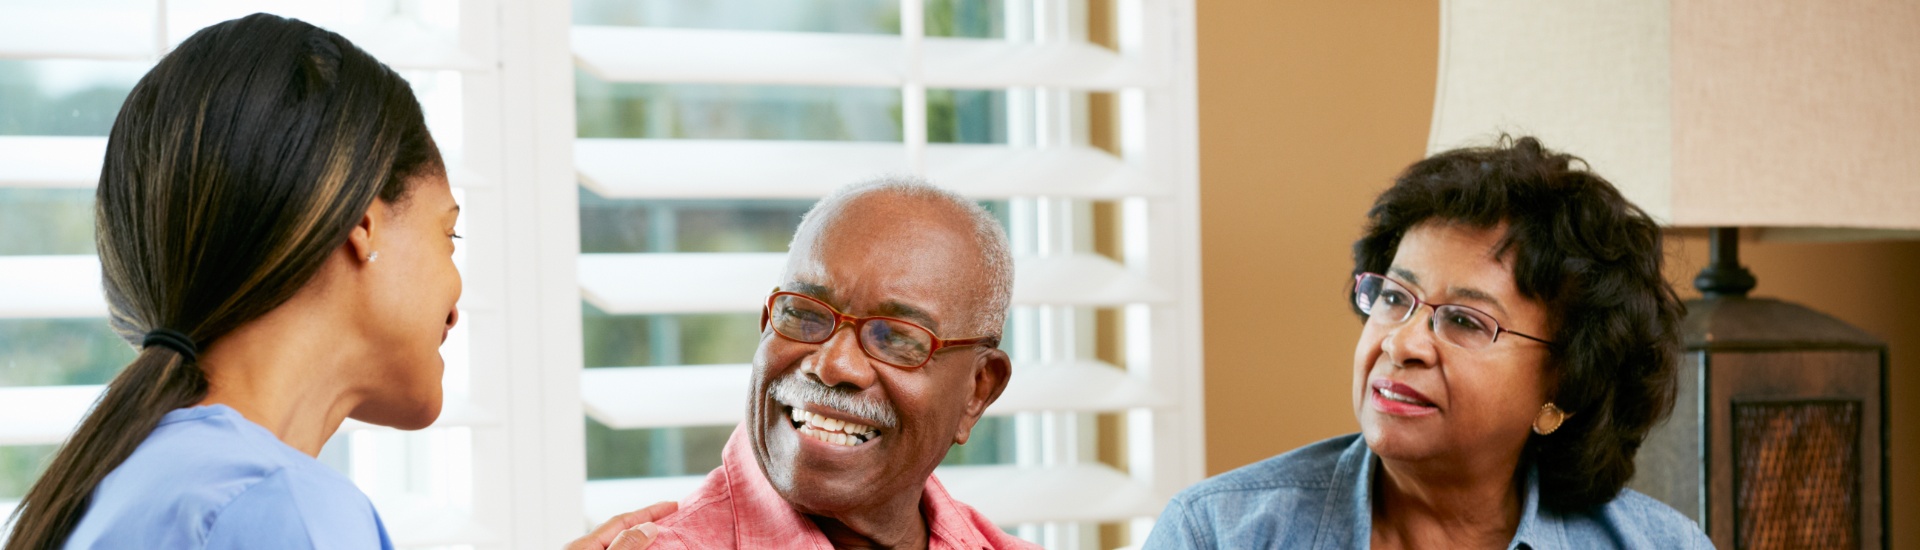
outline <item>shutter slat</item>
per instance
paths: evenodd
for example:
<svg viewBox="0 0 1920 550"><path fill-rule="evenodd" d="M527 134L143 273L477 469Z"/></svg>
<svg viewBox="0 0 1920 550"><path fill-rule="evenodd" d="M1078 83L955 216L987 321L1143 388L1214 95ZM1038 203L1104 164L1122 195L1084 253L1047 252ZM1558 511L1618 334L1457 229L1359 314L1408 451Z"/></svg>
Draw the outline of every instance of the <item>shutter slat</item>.
<svg viewBox="0 0 1920 550"><path fill-rule="evenodd" d="M588 416L613 429L733 425L743 420L750 387L751 365L740 364L726 365L600 368L585 370L582 379L582 394ZM1004 416L1018 413L1048 411L1103 412L1163 406L1169 401L1142 381L1113 366L1095 361L1081 361L1065 363L1015 365L1008 388L988 410L987 415Z"/></svg>
<svg viewBox="0 0 1920 550"><path fill-rule="evenodd" d="M575 26L571 42L577 65L603 81L638 83L676 83L893 87L905 84L905 43L898 35L882 35L599 26ZM1084 42L1030 43L988 39L926 38L923 43L924 84L931 88L970 88L1051 87L1090 90L1110 90L1158 86L1162 79L1136 61Z"/></svg>
<svg viewBox="0 0 1920 550"><path fill-rule="evenodd" d="M417 22L400 18L390 18L372 24L323 26L340 34L384 64L396 70L449 70L474 72L493 70L495 63L460 48L459 37L445 32L426 28Z"/></svg>
<svg viewBox="0 0 1920 550"><path fill-rule="evenodd" d="M1116 470L1099 464L1049 467L989 466L952 466L937 468L935 475L957 500L970 505L998 525L1063 521L1106 522L1156 516L1160 507L1148 488ZM705 476L682 476L589 481L585 490L588 519L594 523L663 500L681 500L699 487Z"/></svg>
<svg viewBox="0 0 1920 550"><path fill-rule="evenodd" d="M102 137L41 136L0 136L0 187L61 188L92 189L96 187L105 152L107 138Z"/></svg>
<svg viewBox="0 0 1920 550"><path fill-rule="evenodd" d="M0 425L0 446L25 445L49 445L63 442L99 396L104 386L41 386L37 387L0 387L0 417L8 420Z"/></svg>
<svg viewBox="0 0 1920 550"><path fill-rule="evenodd" d="M582 183L607 198L818 198L839 186L888 173L906 173L907 167L904 146L896 143L743 140L598 139L578 139L575 144L575 166Z"/></svg>
<svg viewBox="0 0 1920 550"><path fill-rule="evenodd" d="M736 424L743 418L749 390L751 365L728 365L595 368L583 370L581 381L584 406L587 416L615 430L688 426L720 426Z"/></svg>
<svg viewBox="0 0 1920 550"><path fill-rule="evenodd" d="M805 85L882 87L899 85L903 80L901 44L898 36L783 32L594 26L574 26L572 32L572 47L577 65L602 80L620 82Z"/></svg>
<svg viewBox="0 0 1920 550"><path fill-rule="evenodd" d="M1170 400L1145 382L1110 364L1092 360L1079 360L1065 363L1015 364L1007 389L987 410L987 415L1004 416L1018 413L1051 411L1092 412L1108 412L1166 406Z"/></svg>
<svg viewBox="0 0 1920 550"><path fill-rule="evenodd" d="M579 276L584 299L601 310L614 315L757 312L786 265L783 253L658 253L654 254L581 254ZM1016 259L1013 305L1115 306L1138 303L1164 303L1170 298L1139 275L1106 258L1090 254L1074 254L1063 256Z"/></svg>
<svg viewBox="0 0 1920 550"><path fill-rule="evenodd" d="M39 256L0 256L0 319L102 318L108 315L102 283L100 262L95 255L43 255ZM483 310L491 306L478 297L464 299L459 306L464 310Z"/></svg>
<svg viewBox="0 0 1920 550"><path fill-rule="evenodd" d="M154 33L153 10L122 10L91 8L16 6L0 6L0 58L33 59L153 60L156 56ZM55 21L85 21L83 25L48 24Z"/></svg>
<svg viewBox="0 0 1920 550"><path fill-rule="evenodd" d="M931 88L960 88L993 89L1019 87L1046 87L1108 91L1159 85L1158 79L1137 63L1131 62L1110 50L1083 42L1031 43L994 40L947 38L927 38L923 45L926 85Z"/></svg>
<svg viewBox="0 0 1920 550"><path fill-rule="evenodd" d="M95 256L72 255L68 256L0 256L0 319L17 318L70 318L103 317L108 313L101 285L100 264Z"/></svg>
<svg viewBox="0 0 1920 550"><path fill-rule="evenodd" d="M786 262L784 253L704 253L700 254L582 254L579 261L579 276L584 299L603 311L615 315L756 312L779 279Z"/></svg>
<svg viewBox="0 0 1920 550"><path fill-rule="evenodd" d="M582 182L597 193L608 198L815 198L827 195L840 186L889 173L907 172L905 148L895 143L746 140L579 139L575 147L576 167ZM1154 184L1143 170L1105 152L1084 146L1043 149L1019 148L997 145L929 144L926 153L928 179L969 196L990 199L1038 196L1095 199L1168 196L1166 187Z"/></svg>
<svg viewBox="0 0 1920 550"><path fill-rule="evenodd" d="M98 385L79 386L38 386L0 387L0 417L9 420L0 424L0 446L25 445L49 445L62 443L91 408L106 387ZM498 425L499 421L495 415L481 409L465 398L450 397L444 402L441 416L431 427L482 427ZM390 429L349 419L341 425L341 430Z"/></svg>
<svg viewBox="0 0 1920 550"><path fill-rule="evenodd" d="M107 137L75 136L0 136L0 187L95 189L99 179L107 144ZM455 187L468 188L490 187L491 181L459 160L460 151L444 151L450 183Z"/></svg>
<svg viewBox="0 0 1920 550"><path fill-rule="evenodd" d="M1016 258L1013 305L1056 305L1094 307L1117 306L1140 303L1159 304L1172 300L1167 293L1155 287L1143 276L1109 259L1090 253L1076 253L1067 255L1038 258Z"/></svg>

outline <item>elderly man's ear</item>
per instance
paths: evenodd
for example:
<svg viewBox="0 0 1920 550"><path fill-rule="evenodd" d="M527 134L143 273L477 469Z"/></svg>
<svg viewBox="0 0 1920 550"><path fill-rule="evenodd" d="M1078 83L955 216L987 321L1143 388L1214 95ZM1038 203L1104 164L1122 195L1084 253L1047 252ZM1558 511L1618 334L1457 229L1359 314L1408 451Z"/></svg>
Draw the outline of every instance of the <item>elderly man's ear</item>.
<svg viewBox="0 0 1920 550"><path fill-rule="evenodd" d="M970 437L971 430L987 409L1003 392L1011 376L1010 360L1003 350L988 348L980 350L974 373L964 416L955 435L954 444L964 445Z"/></svg>

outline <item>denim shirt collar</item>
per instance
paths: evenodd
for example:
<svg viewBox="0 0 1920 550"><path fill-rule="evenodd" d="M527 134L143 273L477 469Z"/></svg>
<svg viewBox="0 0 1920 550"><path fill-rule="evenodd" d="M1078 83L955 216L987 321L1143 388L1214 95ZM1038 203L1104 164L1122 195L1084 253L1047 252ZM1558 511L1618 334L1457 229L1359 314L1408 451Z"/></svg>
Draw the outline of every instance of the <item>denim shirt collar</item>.
<svg viewBox="0 0 1920 550"><path fill-rule="evenodd" d="M1540 508L1539 499L1538 467L1531 461L1527 461L1526 496L1519 525L1513 540L1508 545L1508 550L1523 549L1541 550L1573 547L1566 540L1562 523Z"/></svg>
<svg viewBox="0 0 1920 550"><path fill-rule="evenodd" d="M1370 546L1372 517L1371 500L1377 458L1366 445L1364 437L1358 437L1341 455L1335 467L1332 490L1328 491L1320 530L1312 546L1317 549L1366 548ZM1519 526L1507 549L1554 550L1571 547L1566 541L1564 528L1554 515L1539 507L1538 467L1530 461L1526 465L1526 495Z"/></svg>

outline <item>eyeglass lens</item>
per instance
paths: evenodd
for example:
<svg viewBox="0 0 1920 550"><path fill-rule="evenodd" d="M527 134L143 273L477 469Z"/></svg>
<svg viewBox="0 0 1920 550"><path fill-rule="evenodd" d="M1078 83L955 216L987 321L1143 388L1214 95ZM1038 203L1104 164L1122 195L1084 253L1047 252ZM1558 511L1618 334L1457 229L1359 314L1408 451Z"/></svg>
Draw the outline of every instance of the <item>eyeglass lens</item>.
<svg viewBox="0 0 1920 550"><path fill-rule="evenodd" d="M875 358L893 365L911 368L925 363L933 347L933 334L921 327L893 319L876 318L862 321L857 328L858 339L864 351ZM815 344L823 343L830 339L837 326L835 312L825 303L796 295L782 294L774 297L768 323L782 336L804 343Z"/></svg>
<svg viewBox="0 0 1920 550"><path fill-rule="evenodd" d="M1356 305L1369 316L1369 322L1396 324L1408 321L1420 301L1407 289L1393 280L1374 274L1365 274L1357 281L1354 296ZM1499 332L1497 322L1484 313L1463 306L1444 305L1436 307L1430 322L1433 330L1440 339L1456 346L1469 349L1484 347L1494 342Z"/></svg>

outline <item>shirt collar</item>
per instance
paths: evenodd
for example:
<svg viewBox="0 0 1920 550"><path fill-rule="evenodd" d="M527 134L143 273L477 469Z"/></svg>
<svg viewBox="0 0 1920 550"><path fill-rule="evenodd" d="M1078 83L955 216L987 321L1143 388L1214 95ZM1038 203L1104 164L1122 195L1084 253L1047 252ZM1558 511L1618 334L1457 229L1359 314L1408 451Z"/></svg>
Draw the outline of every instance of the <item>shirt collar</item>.
<svg viewBox="0 0 1920 550"><path fill-rule="evenodd" d="M1370 546L1371 517L1370 498L1373 456L1365 444L1364 437L1356 437L1354 443L1342 452L1336 464L1326 502L1321 508L1324 515L1311 547L1318 549L1366 548Z"/></svg>
<svg viewBox="0 0 1920 550"><path fill-rule="evenodd" d="M778 547L832 550L832 546L819 529L784 500L767 478L758 463L747 435L747 425L743 423L736 427L723 449L721 469L726 472L728 503L733 513L734 548L767 548Z"/></svg>
<svg viewBox="0 0 1920 550"><path fill-rule="evenodd" d="M1524 548L1535 550L1570 548L1564 535L1563 525L1550 514L1540 508L1539 477L1537 465L1528 460L1526 482L1527 486L1522 518L1513 540L1508 546L1509 550Z"/></svg>
<svg viewBox="0 0 1920 550"><path fill-rule="evenodd" d="M831 544L813 523L784 500L766 477L753 452L746 423L741 423L732 433L723 451L721 468L727 472L728 490L736 516L735 529L737 548L798 547L831 550ZM935 476L930 474L923 488L920 509L928 525L930 549L988 549L1007 546L1012 540L971 508L953 498Z"/></svg>
<svg viewBox="0 0 1920 550"><path fill-rule="evenodd" d="M1320 535L1313 546L1317 548L1365 548L1369 546L1371 534L1371 497L1376 459L1361 436L1343 453L1336 466L1333 490L1328 492L1328 503L1323 508L1330 517L1337 510L1347 510L1349 521L1338 521L1332 517L1325 518ZM1554 515L1540 508L1538 466L1527 460L1526 494L1519 526L1507 549L1553 550L1572 547L1566 543L1563 526Z"/></svg>

